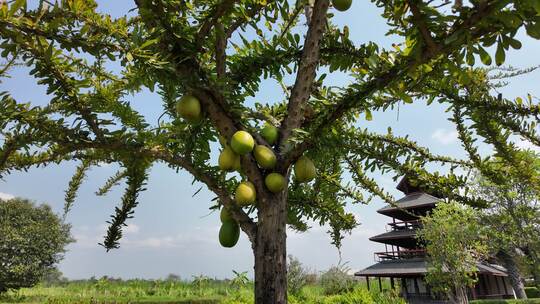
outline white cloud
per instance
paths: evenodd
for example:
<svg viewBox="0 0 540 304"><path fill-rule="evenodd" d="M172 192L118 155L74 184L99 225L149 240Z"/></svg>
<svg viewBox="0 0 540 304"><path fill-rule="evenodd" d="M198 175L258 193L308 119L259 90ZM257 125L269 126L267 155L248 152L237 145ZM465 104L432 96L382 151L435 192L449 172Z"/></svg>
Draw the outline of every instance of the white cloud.
<svg viewBox="0 0 540 304"><path fill-rule="evenodd" d="M197 233L183 233L175 235L145 236L140 235L140 227L135 224L129 224L123 228L123 237L120 241L122 248L185 248L194 243L215 243L217 238L217 234L219 230L218 226L200 228L196 227ZM98 243L102 242L108 227L106 224L101 224L92 229L87 226L74 227L74 238L77 240L75 246L88 248L96 247Z"/></svg>
<svg viewBox="0 0 540 304"><path fill-rule="evenodd" d="M448 130L441 128L435 130L431 137L435 140L444 145L448 145L457 142L458 138L458 132L454 130Z"/></svg>
<svg viewBox="0 0 540 304"><path fill-rule="evenodd" d="M14 198L16 196L6 193L4 193L0 192L0 199L3 200L9 200Z"/></svg>
<svg viewBox="0 0 540 304"><path fill-rule="evenodd" d="M536 146L530 142L523 139L520 140L516 142L516 146L521 149L526 150L528 149L536 152L540 152L540 147Z"/></svg>
<svg viewBox="0 0 540 304"><path fill-rule="evenodd" d="M139 232L140 231L140 227L135 224L128 224L127 226L123 228L124 233L129 234L135 234Z"/></svg>

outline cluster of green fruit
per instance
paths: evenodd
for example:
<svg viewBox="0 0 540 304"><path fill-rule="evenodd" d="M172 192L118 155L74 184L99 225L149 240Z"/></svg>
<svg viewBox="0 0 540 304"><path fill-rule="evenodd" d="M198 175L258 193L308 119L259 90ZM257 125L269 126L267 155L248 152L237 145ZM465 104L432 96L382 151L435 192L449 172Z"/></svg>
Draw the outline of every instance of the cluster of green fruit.
<svg viewBox="0 0 540 304"><path fill-rule="evenodd" d="M348 10L351 6L352 4L352 0L333 0L332 3L334 7L335 8L340 11L344 11Z"/></svg>
<svg viewBox="0 0 540 304"><path fill-rule="evenodd" d="M220 142L223 147L218 159L219 169L229 172L241 170L241 157L252 152L255 159L259 167L269 171L273 170L277 163L277 158L272 148L262 145L256 145L255 141L250 133L241 130L234 133L230 140L230 145L225 138L220 137ZM196 97L189 95L185 95L179 101L176 108L178 115L187 121L192 123L199 122L202 118L201 106L199 101ZM231 247L235 245L238 239L239 229L238 225L230 216L224 207L221 213L221 219L223 224L220 230L220 243L225 247ZM249 206L255 203L257 194L254 184L249 181L242 181L237 187L235 191L235 201L238 206L243 207ZM312 180L316 177L316 168L312 161L306 156L301 156L294 165L294 171L296 180L300 182L308 182ZM287 180L282 174L275 172L271 172L265 176L265 185L268 190L273 193L278 193L287 187ZM275 145L278 139L279 131L274 125L266 124L261 131L261 135L270 146Z"/></svg>

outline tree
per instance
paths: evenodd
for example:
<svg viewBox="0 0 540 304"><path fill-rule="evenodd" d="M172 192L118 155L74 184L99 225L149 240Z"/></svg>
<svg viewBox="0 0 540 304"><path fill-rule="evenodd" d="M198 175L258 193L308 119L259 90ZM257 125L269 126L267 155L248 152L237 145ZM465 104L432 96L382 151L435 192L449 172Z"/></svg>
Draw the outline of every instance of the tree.
<svg viewBox="0 0 540 304"><path fill-rule="evenodd" d="M426 243L426 248L428 259L428 272L425 279L434 292L439 292L447 295L451 303L468 303L466 287L473 287L477 280L477 264L488 254L485 228L479 224L479 213L472 208L462 206L455 202L447 202L439 204L430 215L422 218L423 227L418 234L419 239Z"/></svg>
<svg viewBox="0 0 540 304"><path fill-rule="evenodd" d="M518 298L526 298L522 276L519 267L519 256L525 255L527 264L538 286L540 279L540 230L540 193L518 174L512 173L515 168L507 165L501 158L495 158L490 161L490 166L498 170L510 172L504 184L500 183L495 183L483 176L480 172L476 172L473 180L471 189L475 195L483 198L490 203L489 207L482 212L483 225L489 227L492 250L507 269L514 289ZM526 163L528 171L521 173L528 176L540 174L540 157L532 151L524 151L517 154L521 162Z"/></svg>
<svg viewBox="0 0 540 304"><path fill-rule="evenodd" d="M25 287L31 287L55 271L55 266L63 257L66 245L73 241L70 236L70 226L66 224L45 204L37 206L28 200L16 198L6 201L0 200L0 292Z"/></svg>
<svg viewBox="0 0 540 304"><path fill-rule="evenodd" d="M514 35L524 27L530 37L540 38L537 1L456 1L451 10L449 1L372 0L379 7L392 35L398 40L393 49L384 49L371 41L356 45L349 37L349 27L340 28L331 22L340 15L330 8L329 0L302 1L206 0L135 0L137 16L113 19L97 10L93 0L63 0L53 6L42 0L37 8L29 9L24 0L15 0L0 9L0 47L6 62L0 72L5 77L13 66L24 64L31 67L31 75L48 88L49 102L43 106L21 103L4 91L0 98L0 127L3 145L0 151L0 174L67 161L80 161L66 194L66 212L71 208L86 171L99 163L119 163L122 168L97 193L101 195L123 180L127 186L121 204L116 209L102 245L108 249L118 248L124 223L132 217L152 163L162 162L175 170L185 170L217 195L213 209L224 206L251 242L255 259L255 303L286 303L286 226L306 231L308 220L329 226L334 245L339 246L344 235L359 224L343 207L349 203L367 203L375 196L393 204L394 199L376 184L370 172L405 175L424 189L472 205L486 205L484 200L462 195L467 180L452 169L483 166L484 161L477 153L472 131L494 146L509 164L518 168L522 165L514 161L514 147L508 140L508 132L517 132L538 146L538 138L531 124L537 122L540 110L534 101L498 99L485 90L489 78L486 71L472 66L478 58L486 65L493 61L484 47L496 46L495 63L501 65L508 50L522 47ZM447 105L471 160L459 160L435 154L407 138L361 129L359 121L373 119L371 113L422 100ZM241 156L240 174L227 174L210 161L213 144L220 137L227 146L237 131L248 131L258 146L265 146L276 159L274 169L259 165L252 152ZM154 126L130 105L130 96L145 88L159 92L163 101L163 114ZM249 107L248 97L255 96L263 79L272 78L283 86L283 99ZM293 165L299 161L309 165L306 157L316 165L318 175L311 183L300 182L313 167L292 179ZM256 205L239 206L232 195L242 179L245 193L256 192ZM347 87L335 87L325 77L336 71L350 73L352 82ZM272 193L264 183L268 173L280 174L271 188L286 184L285 188ZM277 128L277 140L258 133L264 123ZM228 246L235 244L235 224L227 222L228 237L222 239ZM229 156L225 167L238 169L235 155L225 147ZM443 165L448 173L429 172L426 168L433 163ZM121 71L109 68L116 60ZM287 75L295 79L290 84Z"/></svg>

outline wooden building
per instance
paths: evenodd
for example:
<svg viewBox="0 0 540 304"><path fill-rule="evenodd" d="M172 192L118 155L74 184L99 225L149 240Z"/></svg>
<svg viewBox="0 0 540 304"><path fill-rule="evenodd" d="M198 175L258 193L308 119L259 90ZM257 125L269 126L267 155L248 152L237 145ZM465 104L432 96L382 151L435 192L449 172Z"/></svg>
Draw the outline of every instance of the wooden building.
<svg viewBox="0 0 540 304"><path fill-rule="evenodd" d="M385 245L385 251L375 253L376 264L356 273L355 276L364 277L368 283L368 288L373 288L376 284L381 289L381 278L389 278L392 288L400 288L402 296L410 303L447 303L442 297L433 293L425 282L424 277L427 272L426 252L424 247L416 238L416 231L422 224L419 219L435 207L440 198L422 191L409 183L405 176L400 182L396 188L406 195L397 201L395 206L387 206L377 211L379 213L392 218L392 222L387 224L387 232L370 238L371 241L378 242ZM514 293L504 268L497 265L480 262L477 266L479 271L479 279L477 285L468 290L469 299L481 299L514 298Z"/></svg>

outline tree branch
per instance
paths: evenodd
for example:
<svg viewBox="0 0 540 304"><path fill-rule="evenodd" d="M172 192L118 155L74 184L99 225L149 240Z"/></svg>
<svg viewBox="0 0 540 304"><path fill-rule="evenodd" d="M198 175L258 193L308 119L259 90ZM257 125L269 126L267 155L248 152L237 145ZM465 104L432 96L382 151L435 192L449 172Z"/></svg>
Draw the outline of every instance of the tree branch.
<svg viewBox="0 0 540 304"><path fill-rule="evenodd" d="M413 22L420 32L425 43L427 47L428 54L434 54L438 53L440 48L438 44L434 40L427 26L425 21L425 17L420 11L417 5L417 0L409 0L408 3L412 13L413 17Z"/></svg>
<svg viewBox="0 0 540 304"><path fill-rule="evenodd" d="M404 58L403 62L382 73L371 80L360 85L358 89L349 89L347 93L341 97L341 101L326 116L319 120L313 122L317 124L310 130L311 136L293 148L283 160L281 166L287 167L299 157L314 144L314 139L327 127L340 118L347 112L359 104L366 103L366 99L371 95L399 79L403 78L407 75L408 71L421 64L428 62L434 58L443 54L448 54L455 50L459 45L453 44L448 44L443 47L439 48L438 52L429 54L428 53L422 54L421 59L411 58ZM453 27L446 36L441 39L444 40L460 31L469 30L477 23L498 8L498 3L495 1L484 5L466 19L461 22L456 21ZM497 29L487 28L476 28L469 34L472 39L478 38L487 33Z"/></svg>
<svg viewBox="0 0 540 304"><path fill-rule="evenodd" d="M316 0L312 16L304 45L302 56L300 61L296 79L291 95L288 106L288 115L286 116L280 129L280 141L278 145L281 149L294 129L301 126L304 116L304 108L311 94L313 81L316 75L316 69L319 61L320 51L320 42L325 31L329 1L327 0Z"/></svg>

